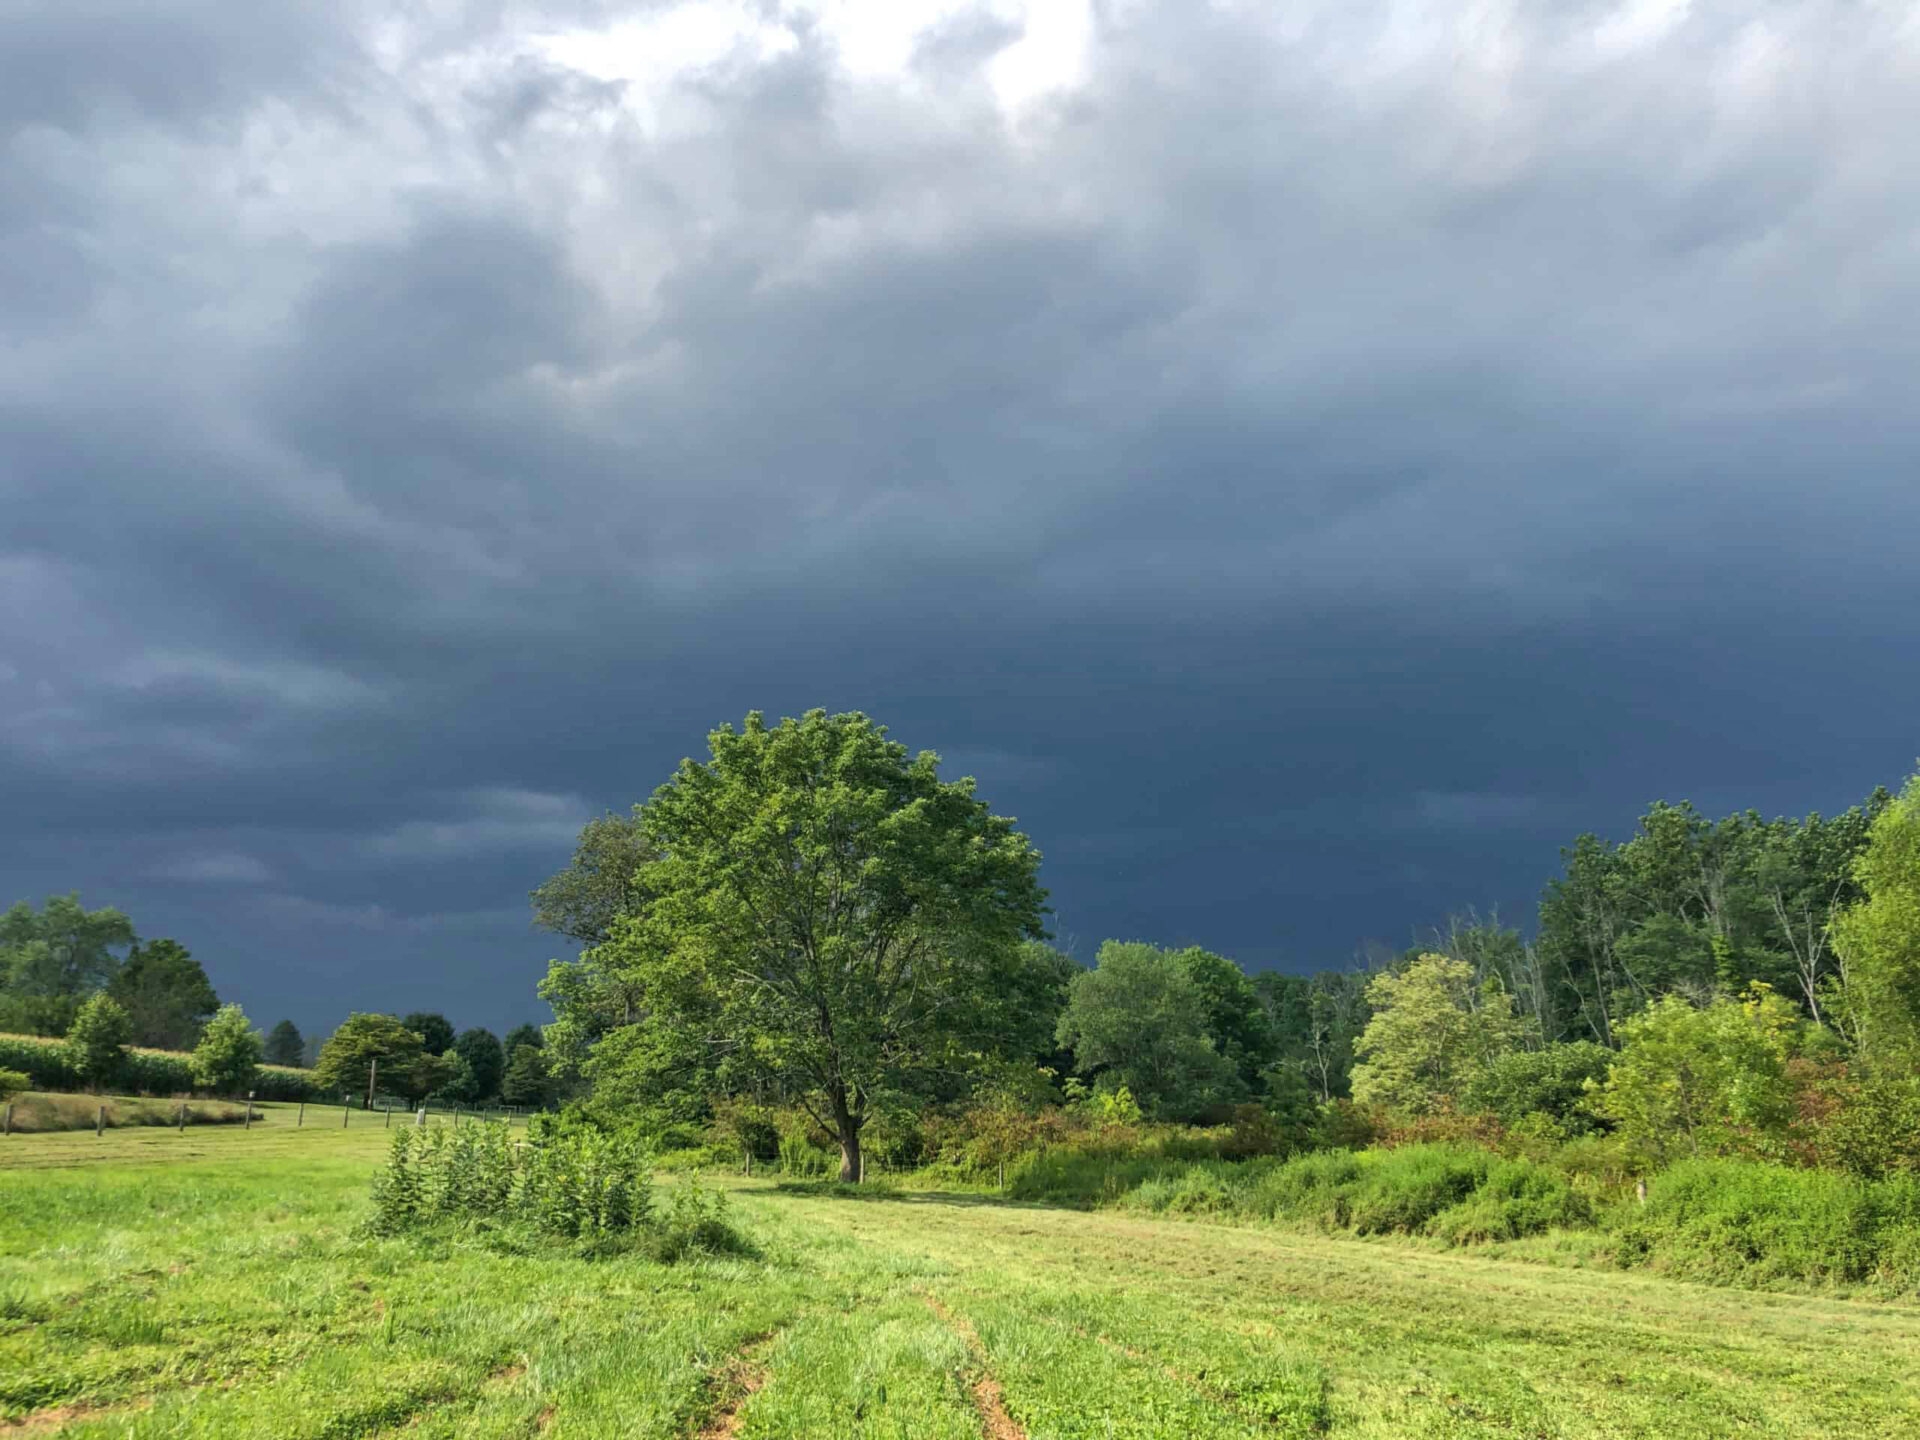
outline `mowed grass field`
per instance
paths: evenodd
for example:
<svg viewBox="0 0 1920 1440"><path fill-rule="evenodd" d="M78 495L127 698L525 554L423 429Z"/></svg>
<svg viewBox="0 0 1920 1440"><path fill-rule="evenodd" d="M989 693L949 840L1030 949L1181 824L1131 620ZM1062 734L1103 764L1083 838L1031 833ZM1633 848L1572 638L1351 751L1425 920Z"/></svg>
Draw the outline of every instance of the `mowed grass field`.
<svg viewBox="0 0 1920 1440"><path fill-rule="evenodd" d="M662 1266L631 1256L597 1260L454 1233L372 1241L354 1233L387 1138L377 1122L311 1109L302 1130L287 1107L256 1127L14 1136L0 1142L0 1437L683 1437L1081 1437L1118 1440L1195 1436L1516 1437L1920 1436L1920 1307L1711 1290L1650 1277L1530 1266L1477 1255L1202 1224L1028 1208L962 1195L844 1196L735 1182L734 1212L759 1256Z"/></svg>

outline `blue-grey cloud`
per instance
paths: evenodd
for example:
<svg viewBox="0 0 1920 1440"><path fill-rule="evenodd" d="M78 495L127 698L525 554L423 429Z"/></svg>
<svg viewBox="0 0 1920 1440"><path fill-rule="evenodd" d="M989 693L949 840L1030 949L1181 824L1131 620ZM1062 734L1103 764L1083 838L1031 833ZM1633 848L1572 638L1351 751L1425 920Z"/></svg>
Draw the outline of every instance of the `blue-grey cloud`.
<svg viewBox="0 0 1920 1440"><path fill-rule="evenodd" d="M586 815L641 799L715 722L752 708L864 707L969 773L1043 845L1064 933L1204 941L1258 963L1320 964L1474 902L1521 913L1573 830L1620 827L1654 795L1775 809L1835 808L1901 771L1914 753L1916 438L1909 418L1920 196L1904 138L1920 126L1920 33L1895 5L1630 3L1271 7L1161 3L947 6L916 35L895 10L776 4L173 5L47 0L10 11L0 73L0 859L19 894L76 887L204 953L224 994L319 1025L351 1006L444 1004L477 1021L520 1019L551 941L528 932L521 902Z"/></svg>

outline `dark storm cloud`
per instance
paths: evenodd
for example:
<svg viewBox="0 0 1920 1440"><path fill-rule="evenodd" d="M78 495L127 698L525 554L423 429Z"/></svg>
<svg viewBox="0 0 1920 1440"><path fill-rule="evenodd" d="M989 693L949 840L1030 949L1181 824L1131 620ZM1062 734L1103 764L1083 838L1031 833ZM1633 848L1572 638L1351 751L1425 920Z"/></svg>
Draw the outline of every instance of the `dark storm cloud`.
<svg viewBox="0 0 1920 1440"><path fill-rule="evenodd" d="M0 765L6 873L22 895L75 887L206 954L223 993L321 1025L351 1005L448 1005L460 1020L517 1020L551 942L528 933L521 901L587 815L641 798L714 723L749 709L866 708L970 772L1045 848L1063 935L1201 940L1258 962L1325 963L1475 902L1523 913L1561 842L1587 826L1616 830L1656 794L1780 810L1842 806L1912 758L1914 616L1916 199L1904 138L1920 125L1920 40L1902 9L1821 4L1329 7L1103 5L1066 85L1003 104L994 69L1023 31L1009 10L954 8L880 74L848 33L773 5L725 8L731 39L674 6L254 6L21 6L0 56Z"/></svg>

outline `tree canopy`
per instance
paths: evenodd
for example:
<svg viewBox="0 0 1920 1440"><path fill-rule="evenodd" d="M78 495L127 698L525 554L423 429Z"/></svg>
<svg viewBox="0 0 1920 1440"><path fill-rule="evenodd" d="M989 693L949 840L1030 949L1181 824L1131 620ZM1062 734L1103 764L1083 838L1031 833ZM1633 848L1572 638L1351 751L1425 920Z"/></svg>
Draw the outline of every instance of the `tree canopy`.
<svg viewBox="0 0 1920 1440"><path fill-rule="evenodd" d="M443 1054L453 1046L456 1036L454 1028L444 1015L434 1012L413 1011L402 1017L401 1024L421 1037L423 1048L427 1054L437 1056Z"/></svg>
<svg viewBox="0 0 1920 1440"><path fill-rule="evenodd" d="M1458 1099L1494 1060L1520 1046L1526 1033L1526 1023L1513 1014L1510 997L1495 982L1476 986L1472 967L1462 960L1426 953L1399 972L1376 975L1367 988L1373 1013L1355 1048L1363 1062L1352 1073L1354 1099L1411 1114L1424 1114Z"/></svg>
<svg viewBox="0 0 1920 1440"><path fill-rule="evenodd" d="M111 906L88 912L75 894L50 897L39 910L22 900L0 915L0 1029L47 1035L65 1035L85 997L110 985L122 960L116 951L135 942L132 921Z"/></svg>
<svg viewBox="0 0 1920 1440"><path fill-rule="evenodd" d="M363 1108L370 1105L380 1085L410 1097L430 1093L442 1076L428 1061L421 1037L389 1013L354 1013L323 1043L314 1070L316 1082L330 1089L361 1096Z"/></svg>
<svg viewBox="0 0 1920 1440"><path fill-rule="evenodd" d="M202 966L185 947L173 940L161 938L134 944L106 989L127 1010L133 1024L134 1044L176 1050L193 1048L201 1030L219 1006L218 998Z"/></svg>
<svg viewBox="0 0 1920 1440"><path fill-rule="evenodd" d="M1066 1008L1057 1024L1059 1041L1072 1048L1078 1069L1110 1091L1125 1087L1146 1113L1165 1119L1195 1119L1208 1109L1239 1098L1247 1092L1232 1058L1222 1053L1209 1031L1209 995L1194 978L1184 952L1170 952L1145 943L1108 941L1099 948L1095 967L1071 978Z"/></svg>
<svg viewBox="0 0 1920 1440"><path fill-rule="evenodd" d="M843 1178L860 1175L860 1133L876 1109L1001 1050L1004 980L1021 963L1021 942L1042 936L1045 896L1037 881L1038 854L1023 835L976 797L972 780L942 781L934 754L912 755L864 715L815 712L770 726L758 712L710 734L708 761L689 761L637 811L640 841L651 857L636 872L644 905L614 922L612 939L588 953L587 964L615 971L640 996L641 1014L587 1064L605 1075L613 1060L713 1093L767 1091L788 1095L839 1141Z"/></svg>
<svg viewBox="0 0 1920 1440"><path fill-rule="evenodd" d="M305 1057L305 1040L298 1028L290 1019L283 1019L275 1025L266 1038L264 1048L264 1060L267 1064L296 1067L301 1065Z"/></svg>
<svg viewBox="0 0 1920 1440"><path fill-rule="evenodd" d="M228 1004L221 1007L204 1029L192 1053L191 1066L196 1084L217 1094L237 1095L250 1090L263 1055L264 1044L238 1004Z"/></svg>

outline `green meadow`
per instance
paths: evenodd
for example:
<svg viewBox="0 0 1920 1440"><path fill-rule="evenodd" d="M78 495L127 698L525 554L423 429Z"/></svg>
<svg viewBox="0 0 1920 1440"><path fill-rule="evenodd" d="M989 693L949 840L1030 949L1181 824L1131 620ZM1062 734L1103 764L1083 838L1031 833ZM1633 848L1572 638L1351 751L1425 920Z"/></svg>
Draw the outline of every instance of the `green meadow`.
<svg viewBox="0 0 1920 1440"><path fill-rule="evenodd" d="M1712 1289L1638 1273L1560 1268L1453 1251L1111 1212L1046 1208L957 1193L845 1192L730 1179L731 1215L755 1252L662 1265L630 1254L594 1258L471 1226L374 1239L360 1229L387 1137L378 1120L274 1107L251 1131L229 1126L10 1136L0 1147L0 1435L96 1437L872 1437L1356 1437L1896 1437L1920 1433L1920 1306Z"/></svg>

